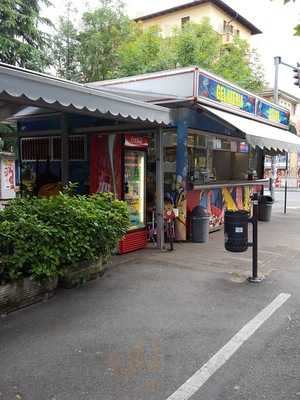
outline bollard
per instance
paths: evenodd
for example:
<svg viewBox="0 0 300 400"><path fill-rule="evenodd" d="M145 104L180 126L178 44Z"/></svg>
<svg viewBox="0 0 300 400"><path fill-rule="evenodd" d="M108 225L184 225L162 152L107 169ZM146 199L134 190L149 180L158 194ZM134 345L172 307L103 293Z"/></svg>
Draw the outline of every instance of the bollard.
<svg viewBox="0 0 300 400"><path fill-rule="evenodd" d="M252 195L253 209L253 214L250 219L248 213L239 211L237 212L233 212L227 211L225 214L225 224L224 228L225 240L225 247L227 251L240 253L248 250L249 247L252 247L252 276L248 278L249 282L254 283L259 283L263 281L264 277L259 277L258 274L258 217L259 209L258 194L256 193ZM248 224L251 223L253 227L253 231L252 244L248 240Z"/></svg>
<svg viewBox="0 0 300 400"><path fill-rule="evenodd" d="M258 213L259 209L258 194L256 193L252 195L253 207L253 214L252 218L249 219L249 222L252 223L253 229L253 238L252 243L248 243L249 247L252 247L252 276L248 278L249 282L254 283L259 283L263 281L264 277L258 277Z"/></svg>

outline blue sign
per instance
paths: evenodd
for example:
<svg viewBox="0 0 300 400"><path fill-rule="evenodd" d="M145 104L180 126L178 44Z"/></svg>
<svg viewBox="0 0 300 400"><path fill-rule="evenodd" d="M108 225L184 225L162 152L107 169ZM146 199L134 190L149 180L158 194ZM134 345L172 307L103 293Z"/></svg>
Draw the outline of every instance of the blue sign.
<svg viewBox="0 0 300 400"><path fill-rule="evenodd" d="M232 106L248 113L255 114L256 97L247 94L221 82L217 81L202 74L199 74L199 87L198 96L204 97L222 104Z"/></svg>
<svg viewBox="0 0 300 400"><path fill-rule="evenodd" d="M289 119L290 115L288 111L284 111L273 106L260 100L259 99L257 106L257 115L271 122L284 125L287 126L289 125Z"/></svg>

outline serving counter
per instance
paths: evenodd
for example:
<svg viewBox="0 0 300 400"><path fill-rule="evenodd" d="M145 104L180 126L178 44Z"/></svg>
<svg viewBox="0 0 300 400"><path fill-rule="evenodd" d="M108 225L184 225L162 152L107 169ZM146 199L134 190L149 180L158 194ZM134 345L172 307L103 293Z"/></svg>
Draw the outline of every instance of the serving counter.
<svg viewBox="0 0 300 400"><path fill-rule="evenodd" d="M230 181L212 182L205 184L194 185L192 190L206 190L218 188L239 187L251 186L251 187L255 186L259 186L260 187L265 186L269 184L269 179L256 179L258 180Z"/></svg>
<svg viewBox="0 0 300 400"><path fill-rule="evenodd" d="M258 179L256 180L224 181L205 184L194 185L193 189L189 190L187 193L187 221L191 220L189 217L194 207L199 206L199 205L207 210L210 216L210 231L216 230L222 227L224 223L225 210L229 210L233 211L242 210L250 211L251 205L251 194L254 193L261 192L263 188L269 184L269 179ZM187 230L189 233L189 228Z"/></svg>

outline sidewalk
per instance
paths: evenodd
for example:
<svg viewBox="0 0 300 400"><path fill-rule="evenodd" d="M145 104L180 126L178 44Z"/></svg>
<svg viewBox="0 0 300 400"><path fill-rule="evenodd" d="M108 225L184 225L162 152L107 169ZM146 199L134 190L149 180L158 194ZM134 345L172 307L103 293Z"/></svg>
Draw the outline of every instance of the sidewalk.
<svg viewBox="0 0 300 400"><path fill-rule="evenodd" d="M59 291L53 299L9 315L0 320L0 399L45 400L141 400L166 399L237 332L247 322L288 286L288 290L296 296L299 291L299 274L297 266L299 258L300 212L293 212L286 216L276 212L272 222L259 225L259 269L268 277L261 285L252 285L245 280L251 274L251 251L241 254L225 253L223 231L212 234L208 244L177 243L173 253L164 253L151 249L114 258L111 270L106 273L103 278L77 289ZM275 335L282 323L293 310L289 304L269 325ZM239 370L232 364L230 373L239 375ZM284 278L288 271L293 271L292 280ZM247 355L247 367L252 354ZM234 398L234 394L224 399Z"/></svg>
<svg viewBox="0 0 300 400"><path fill-rule="evenodd" d="M244 253L233 253L227 252L224 248L224 232L221 230L210 234L210 242L205 244L183 243L175 243L175 252L160 252L150 247L144 251L123 255L120 260L118 256L113 259L112 265L115 266L121 263L140 263L155 262L177 266L183 269L191 269L199 271L212 271L225 274L233 280L241 281L245 281L252 271L252 248ZM273 210L272 222L269 223L259 222L258 230L259 250L259 272L263 275L268 276L273 270L280 270L286 263L288 259L291 262L300 257L300 205L298 210L288 210L286 216L278 209ZM252 241L252 232L249 224L249 241Z"/></svg>

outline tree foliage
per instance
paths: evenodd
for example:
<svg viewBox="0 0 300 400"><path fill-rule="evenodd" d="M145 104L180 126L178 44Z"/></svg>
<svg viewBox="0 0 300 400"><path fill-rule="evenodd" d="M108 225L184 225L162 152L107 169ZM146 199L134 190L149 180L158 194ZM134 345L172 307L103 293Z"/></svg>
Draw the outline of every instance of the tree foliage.
<svg viewBox="0 0 300 400"><path fill-rule="evenodd" d="M40 30L39 26L44 24L51 25L49 19L41 17L41 4L50 5L49 0L1 0L0 5L0 60L3 62L36 70L44 70L49 63L47 55L47 35Z"/></svg>
<svg viewBox="0 0 300 400"><path fill-rule="evenodd" d="M85 12L82 19L83 29L79 34L80 46L80 53L79 58L81 66L84 81L93 81L106 79L112 77L118 65L118 53L120 46L129 34L129 20L124 11L124 4L118 0L100 0L100 5L95 11L89 12Z"/></svg>
<svg viewBox="0 0 300 400"><path fill-rule="evenodd" d="M66 12L60 17L56 31L52 39L52 64L59 76L68 79L88 82L188 66L195 65L216 73L248 89L259 90L263 87L263 71L256 52L250 49L247 42L236 38L233 43L223 46L220 34L216 33L207 18L200 23L187 23L184 27L175 29L170 37L164 37L157 25L144 30L139 23L131 22L126 14L121 0L97 0L98 4L96 9L84 13L81 20L80 29L74 23L77 11L73 9L72 0L66 0ZM48 4L48 0L2 0L0 7L0 48L2 61L22 66L42 70L48 61L45 55L46 37L38 28L38 24L50 22L40 16L40 4Z"/></svg>
<svg viewBox="0 0 300 400"><path fill-rule="evenodd" d="M163 38L158 27L154 26L148 29L143 31L140 26L136 26L128 40L120 46L119 55L119 67L117 73L118 76L128 76L141 73L159 71L157 70L185 67L195 65L215 73L244 87L250 90L260 91L264 84L264 73L257 52L251 49L247 41L236 38L231 44L224 46L221 39L220 35L214 31L208 19L204 19L201 23L197 24L193 23L186 24L184 29L174 29L173 35L167 38Z"/></svg>
<svg viewBox="0 0 300 400"><path fill-rule="evenodd" d="M66 3L65 11L65 15L59 17L58 28L57 26L56 32L53 38L52 53L53 63L58 75L63 78L76 81L80 80L80 73L78 57L79 53L79 42L77 29L72 21L77 10L73 7L72 2L68 0Z"/></svg>

